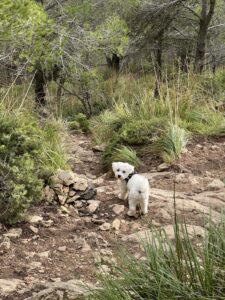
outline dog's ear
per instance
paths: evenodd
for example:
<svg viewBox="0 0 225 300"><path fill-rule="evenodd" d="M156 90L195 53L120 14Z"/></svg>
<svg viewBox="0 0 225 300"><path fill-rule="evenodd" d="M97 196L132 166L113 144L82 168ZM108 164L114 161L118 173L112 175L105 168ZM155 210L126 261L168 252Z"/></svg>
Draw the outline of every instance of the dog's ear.
<svg viewBox="0 0 225 300"><path fill-rule="evenodd" d="M128 163L126 163L127 169L128 169L130 173L134 172L134 166L133 166Z"/></svg>
<svg viewBox="0 0 225 300"><path fill-rule="evenodd" d="M114 162L113 161L112 166L113 172L116 168L116 164L118 163Z"/></svg>

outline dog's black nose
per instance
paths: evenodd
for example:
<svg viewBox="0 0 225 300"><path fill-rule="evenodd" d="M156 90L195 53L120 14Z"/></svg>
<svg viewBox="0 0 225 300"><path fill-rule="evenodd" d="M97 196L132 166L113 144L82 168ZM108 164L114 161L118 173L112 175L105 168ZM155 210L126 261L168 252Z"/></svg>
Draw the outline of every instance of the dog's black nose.
<svg viewBox="0 0 225 300"><path fill-rule="evenodd" d="M121 178L121 175L118 175L118 178Z"/></svg>

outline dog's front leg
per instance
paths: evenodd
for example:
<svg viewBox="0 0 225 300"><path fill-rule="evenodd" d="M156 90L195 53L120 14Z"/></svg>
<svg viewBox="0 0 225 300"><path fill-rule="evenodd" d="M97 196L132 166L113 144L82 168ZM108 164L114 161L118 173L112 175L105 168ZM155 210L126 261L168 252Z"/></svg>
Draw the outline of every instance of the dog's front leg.
<svg viewBox="0 0 225 300"><path fill-rule="evenodd" d="M125 182L121 181L120 182L120 188L119 199L126 200L127 198L128 191L127 190L127 184Z"/></svg>

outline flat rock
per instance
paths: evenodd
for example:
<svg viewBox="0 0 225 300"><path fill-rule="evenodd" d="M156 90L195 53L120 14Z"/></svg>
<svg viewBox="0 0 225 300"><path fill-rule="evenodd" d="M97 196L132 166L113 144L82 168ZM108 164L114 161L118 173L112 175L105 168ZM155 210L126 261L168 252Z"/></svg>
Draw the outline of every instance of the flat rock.
<svg viewBox="0 0 225 300"><path fill-rule="evenodd" d="M43 284L45 288L41 291L37 293L34 293L32 297L24 298L24 300L37 300L64 299L73 300L77 299L82 300L87 299L85 298L90 292L90 291L96 288L95 286L89 283L81 281L82 280L70 280L66 282L63 282L59 280L56 280L58 281Z"/></svg>
<svg viewBox="0 0 225 300"><path fill-rule="evenodd" d="M94 188L91 188L87 189L84 193L80 194L80 199L88 200L92 199L96 196L97 192Z"/></svg>
<svg viewBox="0 0 225 300"><path fill-rule="evenodd" d="M208 184L207 189L207 190L214 191L219 190L223 188L224 188L224 184L221 180L217 179L215 179L210 183Z"/></svg>
<svg viewBox="0 0 225 300"><path fill-rule="evenodd" d="M76 178L75 182L73 186L73 188L77 191L85 191L88 187L88 182L86 178L79 177L81 178Z"/></svg>
<svg viewBox="0 0 225 300"><path fill-rule="evenodd" d="M115 204L112 210L113 210L113 212L117 215L121 214L123 211L124 213L125 207L124 205Z"/></svg>
<svg viewBox="0 0 225 300"><path fill-rule="evenodd" d="M120 228L121 222L118 218L115 218L112 223L112 228L116 230L117 232Z"/></svg>
<svg viewBox="0 0 225 300"><path fill-rule="evenodd" d="M99 208L100 202L99 200L89 200L88 202L89 204L87 208L87 209L89 213L93 213Z"/></svg>
<svg viewBox="0 0 225 300"><path fill-rule="evenodd" d="M106 145L104 142L103 144L97 145L96 145L93 147L92 148L93 151L96 152L104 152L106 147Z"/></svg>
<svg viewBox="0 0 225 300"><path fill-rule="evenodd" d="M0 253L4 253L8 251L9 249L10 251L11 246L11 242L9 238L6 236L2 238L0 244Z"/></svg>
<svg viewBox="0 0 225 300"><path fill-rule="evenodd" d="M75 177L74 173L70 171L60 170L57 172L57 176L59 179L63 184L63 185L68 186L74 183L75 179Z"/></svg>
<svg viewBox="0 0 225 300"><path fill-rule="evenodd" d="M106 231L110 230L111 226L111 224L106 222L104 223L103 224L99 226L99 229L102 231Z"/></svg>
<svg viewBox="0 0 225 300"><path fill-rule="evenodd" d="M157 170L158 172L162 172L168 170L170 167L170 165L166 163L163 163L157 166Z"/></svg>
<svg viewBox="0 0 225 300"><path fill-rule="evenodd" d="M3 235L10 238L19 238L22 234L22 229L20 228L13 228L11 229L6 233Z"/></svg>
<svg viewBox="0 0 225 300"><path fill-rule="evenodd" d="M43 217L36 215L30 215L26 217L26 220L28 223L35 224L39 223L43 221Z"/></svg>
<svg viewBox="0 0 225 300"><path fill-rule="evenodd" d="M0 295L6 295L16 291L20 286L24 285L24 283L23 281L18 279L11 278L9 279L0 279Z"/></svg>
<svg viewBox="0 0 225 300"><path fill-rule="evenodd" d="M158 228L157 230L153 229L145 229L132 234L123 236L122 240L125 241L136 242L140 243L141 242L149 241L150 243L154 240L152 239L157 236ZM190 225L186 225L187 231L188 233L190 238L199 237L204 237L205 233L205 229L204 228L200 226ZM174 240L175 238L174 226L172 225L167 225L159 229L164 231L169 240Z"/></svg>

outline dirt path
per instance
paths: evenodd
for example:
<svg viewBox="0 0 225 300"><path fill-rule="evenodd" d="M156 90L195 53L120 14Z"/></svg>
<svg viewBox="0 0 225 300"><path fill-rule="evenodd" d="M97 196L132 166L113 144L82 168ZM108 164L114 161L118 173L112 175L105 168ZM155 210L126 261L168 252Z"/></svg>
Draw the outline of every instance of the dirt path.
<svg viewBox="0 0 225 300"><path fill-rule="evenodd" d="M19 224L14 228L0 227L0 292L0 299L27 299L33 292L43 290L47 283L60 283L73 279L78 279L84 282L96 282L96 272L110 272L110 263L115 259L114 254L117 249L118 244L125 241L135 255L141 255L140 246L134 233L145 231L150 223L158 227L163 227L171 235L171 225L173 221L174 189L174 179L176 183L176 204L179 217L185 220L190 226L190 231L200 237L203 235L203 229L205 222L205 217L211 213L212 217L215 222L219 221L219 213L221 208L225 208L225 190L222 183L225 177L225 139L195 142L188 146L188 152L184 154L182 158L172 169L161 172L157 172L158 161L148 157L141 157L146 163L141 170L149 179L152 187L149 213L145 218L134 219L126 216L127 204L118 199L117 195L118 191L115 180L102 173L101 168L101 152L92 151L92 138L79 134L69 136L68 147L70 151L70 163L74 172L85 175L97 191L96 199L100 201L99 206L95 212L87 214L82 206L75 209L71 209L66 212L61 210L59 205L50 205L44 202L30 210L29 215L34 216L39 216L40 220L34 223L26 222ZM7 282L1 282L1 279L7 279L13 284L7 288ZM176 173L181 170L185 170L185 173ZM47 298L51 299L64 299L62 298ZM4 292L2 286L6 286ZM214 179L221 179L215 182ZM35 299L39 299L37 295Z"/></svg>

